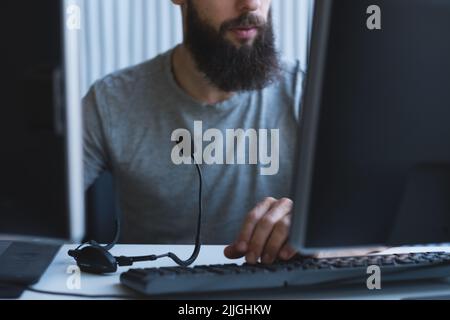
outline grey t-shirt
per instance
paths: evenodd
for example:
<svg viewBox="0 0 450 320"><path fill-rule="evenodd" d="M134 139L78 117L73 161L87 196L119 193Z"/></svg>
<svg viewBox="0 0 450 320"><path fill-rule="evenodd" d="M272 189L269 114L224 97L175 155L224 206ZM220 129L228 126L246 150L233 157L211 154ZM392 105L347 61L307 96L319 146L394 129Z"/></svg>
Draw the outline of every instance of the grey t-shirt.
<svg viewBox="0 0 450 320"><path fill-rule="evenodd" d="M181 156L190 154L187 146L182 150L175 142L177 134L191 132L197 143L194 149L204 174L204 209L202 239L204 244L229 244L235 239L249 210L265 197L290 197L296 145L296 140L304 75L298 62L283 62L283 71L280 80L263 90L237 93L226 101L213 105L199 103L182 90L175 81L171 66L172 50L145 63L114 73L95 83L83 100L84 121L85 187L90 186L105 169L113 173L118 190L120 207L122 212L123 229L121 239L125 243L190 244L194 242L198 209L198 179L195 167ZM275 154L279 147L279 157ZM187 163L178 164L182 160Z"/></svg>

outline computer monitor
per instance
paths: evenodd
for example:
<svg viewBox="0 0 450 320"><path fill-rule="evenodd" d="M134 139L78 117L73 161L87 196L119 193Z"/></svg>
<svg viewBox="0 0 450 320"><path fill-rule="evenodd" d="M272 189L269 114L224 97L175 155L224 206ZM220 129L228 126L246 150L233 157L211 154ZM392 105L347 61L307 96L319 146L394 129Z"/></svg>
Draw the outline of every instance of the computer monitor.
<svg viewBox="0 0 450 320"><path fill-rule="evenodd" d="M450 242L450 58L450 4L449 0L317 0L302 120L299 135L296 183L294 194L295 204L291 243L305 252L340 248L365 247L384 245L408 245Z"/></svg>
<svg viewBox="0 0 450 320"><path fill-rule="evenodd" d="M2 43L0 58L2 62L0 124L0 234L3 239L15 236L80 240L84 232L83 190L82 184L81 101L79 92L77 30L70 30L65 26L75 2L57 0L35 1L7 0L0 2L0 32Z"/></svg>

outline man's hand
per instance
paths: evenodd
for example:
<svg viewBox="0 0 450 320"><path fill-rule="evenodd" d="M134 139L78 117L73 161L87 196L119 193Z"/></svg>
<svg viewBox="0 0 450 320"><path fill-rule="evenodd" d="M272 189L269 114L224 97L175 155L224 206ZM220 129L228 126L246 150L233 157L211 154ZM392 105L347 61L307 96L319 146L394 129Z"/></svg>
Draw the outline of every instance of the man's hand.
<svg viewBox="0 0 450 320"><path fill-rule="evenodd" d="M224 255L230 259L238 259L245 256L247 263L254 264L261 258L262 263L267 264L273 263L276 259L288 260L294 257L297 253L287 242L289 235L291 220L291 211L293 207L292 200L285 198L279 200L272 198L266 198L253 209L248 215L238 237L237 241L233 244L225 248Z"/></svg>

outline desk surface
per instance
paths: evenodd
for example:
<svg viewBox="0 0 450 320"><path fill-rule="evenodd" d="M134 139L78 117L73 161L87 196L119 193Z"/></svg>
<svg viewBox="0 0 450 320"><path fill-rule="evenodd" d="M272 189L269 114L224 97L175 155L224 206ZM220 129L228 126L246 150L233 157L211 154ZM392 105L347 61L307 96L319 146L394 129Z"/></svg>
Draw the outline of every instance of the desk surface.
<svg viewBox="0 0 450 320"><path fill-rule="evenodd" d="M181 299L305 299L396 299L450 296L450 279L439 281L431 281L384 286L382 290L370 291L366 288L347 288L320 290L310 290L306 291L297 289L281 290L270 290L263 292L252 293L214 294L191 296L180 296ZM99 276L82 273L80 279L81 289L69 289L66 283L72 279L73 273L69 273L71 266L75 265L73 259L67 255L67 251L76 247L72 245L63 246L35 288L47 291L94 295L128 295L132 292L121 285L119 281L120 272L125 272L128 268L120 268L116 274ZM118 245L111 251L115 255L126 255L133 256L138 255L161 254L171 251L183 258L190 257L193 246ZM224 246L203 246L195 265L235 263L244 263L243 259L235 261L227 260L223 254ZM405 251L410 252L450 251L450 247L427 247L425 248L410 248L390 249L385 253L400 253ZM38 300L55 299L77 299L69 297L40 294L26 291L20 299ZM138 263L133 267L138 268L171 266L175 265L170 259L163 259L155 262Z"/></svg>

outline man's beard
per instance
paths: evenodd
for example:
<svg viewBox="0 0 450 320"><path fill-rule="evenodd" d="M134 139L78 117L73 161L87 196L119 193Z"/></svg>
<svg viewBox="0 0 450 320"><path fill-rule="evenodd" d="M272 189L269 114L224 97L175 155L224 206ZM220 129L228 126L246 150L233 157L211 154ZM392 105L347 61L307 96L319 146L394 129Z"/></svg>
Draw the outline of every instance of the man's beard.
<svg viewBox="0 0 450 320"><path fill-rule="evenodd" d="M225 92L259 90L265 88L276 80L280 70L273 29L271 12L269 14L268 21L264 22L254 14L246 14L236 19L223 23L219 32L200 18L191 1L189 1L187 8L187 29L185 35L185 44L192 55L197 67L214 86ZM255 38L252 45L244 44L238 47L224 37L231 28L257 26L258 34Z"/></svg>

